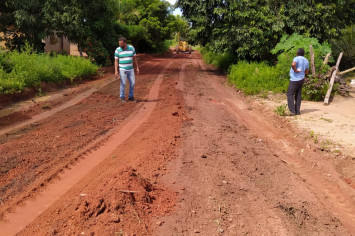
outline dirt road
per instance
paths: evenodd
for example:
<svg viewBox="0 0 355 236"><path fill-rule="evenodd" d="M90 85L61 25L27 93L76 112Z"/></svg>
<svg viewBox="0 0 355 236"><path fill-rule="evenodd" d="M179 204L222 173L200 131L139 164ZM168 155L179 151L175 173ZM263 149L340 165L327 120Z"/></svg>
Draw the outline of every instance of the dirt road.
<svg viewBox="0 0 355 236"><path fill-rule="evenodd" d="M217 74L203 63L198 53L140 58L144 63L137 78L136 96L138 103L128 102L122 105L117 97L119 82L114 80L112 74L89 85L80 85L76 92L53 100L49 103L1 117L0 142L0 235L246 235L355 235L355 200L354 179L345 179L332 160L342 158L343 164L354 165L355 157L341 156L323 152L288 120L277 116L258 103L239 94L237 90L227 85L225 77Z"/></svg>

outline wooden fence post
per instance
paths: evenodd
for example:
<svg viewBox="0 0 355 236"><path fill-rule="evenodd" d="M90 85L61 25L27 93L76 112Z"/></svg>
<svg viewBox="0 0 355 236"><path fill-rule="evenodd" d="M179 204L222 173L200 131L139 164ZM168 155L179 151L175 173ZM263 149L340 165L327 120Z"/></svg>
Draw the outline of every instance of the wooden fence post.
<svg viewBox="0 0 355 236"><path fill-rule="evenodd" d="M335 78L337 73L339 69L340 62L343 55L343 52L341 52L338 58L335 69L332 74L330 81L328 90L324 100L324 105L328 105L329 104L329 100L331 93Z"/></svg>
<svg viewBox="0 0 355 236"><path fill-rule="evenodd" d="M314 58L314 54L312 45L310 45L310 50L311 62L312 76L314 77L316 74L315 65Z"/></svg>
<svg viewBox="0 0 355 236"><path fill-rule="evenodd" d="M329 59L329 58L331 55L331 53L327 53L327 54L323 62L323 64L321 68L322 70L325 66L326 64L327 66Z"/></svg>

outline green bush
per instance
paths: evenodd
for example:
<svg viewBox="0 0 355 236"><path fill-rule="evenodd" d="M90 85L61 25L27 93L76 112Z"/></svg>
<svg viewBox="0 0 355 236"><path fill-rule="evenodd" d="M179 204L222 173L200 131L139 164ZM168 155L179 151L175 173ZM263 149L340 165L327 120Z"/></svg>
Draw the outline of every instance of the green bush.
<svg viewBox="0 0 355 236"><path fill-rule="evenodd" d="M236 63L236 58L233 54L229 52L219 53L214 52L209 49L209 47L202 47L201 46L200 51L202 55L202 59L208 64L211 64L216 67L219 71L223 72L227 72L231 64L232 65L235 61Z"/></svg>
<svg viewBox="0 0 355 236"><path fill-rule="evenodd" d="M271 52L274 54L278 55L278 61L276 67L281 71L283 71L283 76L288 77L293 58L296 57L298 48L304 48L305 52L305 56L310 62L310 45L312 45L315 56L315 62L316 72L318 73L327 71L330 68L326 65L321 72L320 69L322 66L324 58L326 54L331 52L331 48L329 44L326 43L320 44L316 38L311 38L296 34L290 35L292 36L284 35L280 41Z"/></svg>
<svg viewBox="0 0 355 236"><path fill-rule="evenodd" d="M49 82L58 82L66 80L72 81L76 79L79 79L85 76L93 75L97 73L98 67L85 58L60 55L51 56L47 54L40 54L32 53L30 49L26 49L21 53L17 51L9 52L0 52L0 94L10 94L21 91L26 87L39 88L42 81Z"/></svg>
<svg viewBox="0 0 355 236"><path fill-rule="evenodd" d="M329 83L325 80L321 78L315 77L309 77L311 78L306 78L303 87L302 95L302 99L310 101L320 101L324 99L325 95L327 92L329 85Z"/></svg>
<svg viewBox="0 0 355 236"><path fill-rule="evenodd" d="M267 91L286 93L290 79L289 74L293 58L296 56L298 48L304 48L306 53L304 56L310 60L309 45L312 45L315 53L315 58L316 72L323 73L330 68L327 65L321 72L320 69L323 63L323 57L332 50L327 43L321 44L314 38L309 38L295 34L289 36L285 35L271 52L278 55L278 61L276 66L271 66L263 62L248 62L244 61L240 62L236 65L231 66L230 72L228 76L229 81L246 94L248 95L257 94ZM318 101L323 100L328 88L328 82L318 75L313 78L306 78L303 90L302 97L306 100ZM208 51L205 55L207 63L216 59L218 56L213 58Z"/></svg>
<svg viewBox="0 0 355 236"><path fill-rule="evenodd" d="M283 92L287 92L288 82L289 80L282 77L280 71L275 68L277 67L267 65L265 62L253 62L240 61L237 65L232 65L228 77L229 82L234 85L241 90L247 95L259 94L263 91Z"/></svg>
<svg viewBox="0 0 355 236"><path fill-rule="evenodd" d="M91 59L95 61L96 64L104 66L109 66L111 62L109 55L108 50L104 47L102 42L91 37L84 42L83 43L84 50Z"/></svg>
<svg viewBox="0 0 355 236"><path fill-rule="evenodd" d="M274 111L275 112L280 116L285 116L286 114L286 109L287 111L286 107L287 109L287 104L285 105L280 105L275 108Z"/></svg>
<svg viewBox="0 0 355 236"><path fill-rule="evenodd" d="M337 39L335 39L331 40L332 47L333 51L333 57L337 57L341 52L344 52L340 65L340 70L345 70L351 68L355 66L355 24L351 26L350 26L343 30L341 36Z"/></svg>

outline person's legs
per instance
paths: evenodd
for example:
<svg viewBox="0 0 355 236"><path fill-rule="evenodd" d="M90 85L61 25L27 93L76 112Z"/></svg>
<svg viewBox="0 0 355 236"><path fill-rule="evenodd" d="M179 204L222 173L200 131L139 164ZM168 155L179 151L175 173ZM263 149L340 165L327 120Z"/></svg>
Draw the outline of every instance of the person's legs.
<svg viewBox="0 0 355 236"><path fill-rule="evenodd" d="M134 96L135 79L135 77L134 70L130 70L132 71L127 71L127 74L130 85L129 92L129 99L132 99Z"/></svg>
<svg viewBox="0 0 355 236"><path fill-rule="evenodd" d="M125 88L127 80L127 75L126 71L120 70L119 74L120 73L121 82L120 87L120 97L121 99L125 99Z"/></svg>
<svg viewBox="0 0 355 236"><path fill-rule="evenodd" d="M289 84L287 92L287 97L288 107L291 113L295 114L296 113L295 106L295 93L297 88L296 83L295 81L290 81Z"/></svg>
<svg viewBox="0 0 355 236"><path fill-rule="evenodd" d="M295 93L295 111L296 115L300 115L301 98L303 83L304 85L304 80L302 80L297 82L297 89Z"/></svg>

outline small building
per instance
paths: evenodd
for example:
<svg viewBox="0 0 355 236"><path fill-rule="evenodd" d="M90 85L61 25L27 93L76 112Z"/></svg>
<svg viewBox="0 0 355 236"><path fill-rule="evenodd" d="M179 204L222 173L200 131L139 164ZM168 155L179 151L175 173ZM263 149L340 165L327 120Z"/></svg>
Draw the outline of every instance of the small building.
<svg viewBox="0 0 355 236"><path fill-rule="evenodd" d="M80 51L79 53L78 45L70 42L67 37L63 36L58 36L57 34L53 33L52 35L48 36L43 40L45 44L44 51L47 53L54 52L63 53L69 55L80 56ZM87 56L86 53L83 53L83 56Z"/></svg>
<svg viewBox="0 0 355 236"><path fill-rule="evenodd" d="M80 56L80 51L79 53L78 45L70 42L67 37L61 36L56 35L58 34L53 33L52 35L48 36L44 39L43 38L42 42L45 43L44 51L45 53L56 52L69 55ZM10 37L13 33L13 31L9 30L5 32L0 32L0 38L5 37L3 36ZM2 48L6 48L6 42L4 41L0 41L0 47ZM83 56L87 58L87 54L83 52Z"/></svg>

